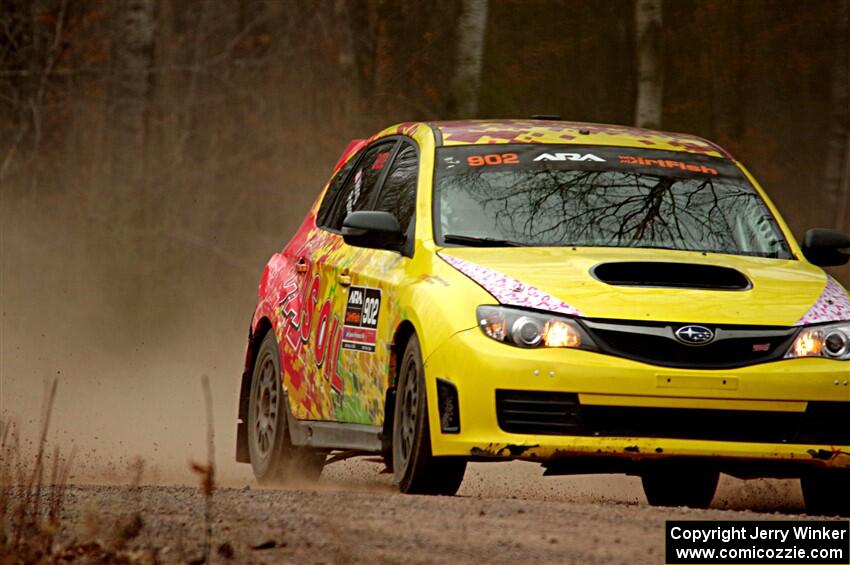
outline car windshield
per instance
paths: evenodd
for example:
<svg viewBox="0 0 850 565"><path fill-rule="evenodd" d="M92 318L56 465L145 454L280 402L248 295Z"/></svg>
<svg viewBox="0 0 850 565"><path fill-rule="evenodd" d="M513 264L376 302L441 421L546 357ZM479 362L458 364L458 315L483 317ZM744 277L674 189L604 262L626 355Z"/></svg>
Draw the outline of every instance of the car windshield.
<svg viewBox="0 0 850 565"><path fill-rule="evenodd" d="M771 212L739 168L731 160L691 153L615 147L525 144L444 147L437 150L434 208L436 242L441 245L510 246L633 247L669 249L791 259L790 249Z"/></svg>

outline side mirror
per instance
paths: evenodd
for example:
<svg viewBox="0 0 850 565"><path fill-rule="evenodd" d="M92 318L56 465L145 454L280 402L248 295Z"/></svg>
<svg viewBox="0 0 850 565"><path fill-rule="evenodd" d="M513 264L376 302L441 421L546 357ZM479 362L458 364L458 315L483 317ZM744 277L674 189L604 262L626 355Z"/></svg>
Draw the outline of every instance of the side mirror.
<svg viewBox="0 0 850 565"><path fill-rule="evenodd" d="M343 238L346 243L353 246L378 249L384 249L396 251L400 250L404 241L404 235L397 219L392 213L381 211L357 211L349 214L343 222L342 231Z"/></svg>
<svg viewBox="0 0 850 565"><path fill-rule="evenodd" d="M824 267L845 265L850 259L850 236L840 231L831 229L816 228L808 231L805 236L802 247L803 255L813 264Z"/></svg>

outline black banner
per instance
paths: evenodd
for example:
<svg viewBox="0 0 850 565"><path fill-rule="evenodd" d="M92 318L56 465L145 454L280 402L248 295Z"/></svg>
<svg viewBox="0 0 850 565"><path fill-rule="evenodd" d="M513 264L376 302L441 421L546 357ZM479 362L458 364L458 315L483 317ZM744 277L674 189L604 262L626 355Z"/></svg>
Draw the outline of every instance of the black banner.
<svg viewBox="0 0 850 565"><path fill-rule="evenodd" d="M780 564L845 565L850 564L850 521L807 521L666 521L666 561L667 565L684 564Z"/></svg>

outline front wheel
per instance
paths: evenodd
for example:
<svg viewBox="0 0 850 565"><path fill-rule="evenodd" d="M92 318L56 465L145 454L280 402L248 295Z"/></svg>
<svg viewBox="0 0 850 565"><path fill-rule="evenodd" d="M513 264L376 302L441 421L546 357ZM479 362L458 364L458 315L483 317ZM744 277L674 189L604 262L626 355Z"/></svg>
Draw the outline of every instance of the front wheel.
<svg viewBox="0 0 850 565"><path fill-rule="evenodd" d="M644 493L650 505L655 506L684 506L694 508L708 508L715 494L719 479L719 472L715 470L704 468L694 464L685 464L674 462L658 462L641 474Z"/></svg>
<svg viewBox="0 0 850 565"><path fill-rule="evenodd" d="M804 475L801 479L801 486L808 514L850 516L850 470L839 469L823 469Z"/></svg>
<svg viewBox="0 0 850 565"><path fill-rule="evenodd" d="M434 457L431 452L427 399L423 366L418 338L414 334L407 343L400 367L394 414L392 447L393 457L394 478L401 492L411 494L454 495L460 487L466 468L466 459L460 458Z"/></svg>
<svg viewBox="0 0 850 565"><path fill-rule="evenodd" d="M288 412L287 401L282 389L279 355L274 331L269 331L263 340L257 355L252 376L248 420L248 442L250 459L254 474L260 484L286 484L298 481L318 481L326 457L324 452L292 444L287 424Z"/></svg>

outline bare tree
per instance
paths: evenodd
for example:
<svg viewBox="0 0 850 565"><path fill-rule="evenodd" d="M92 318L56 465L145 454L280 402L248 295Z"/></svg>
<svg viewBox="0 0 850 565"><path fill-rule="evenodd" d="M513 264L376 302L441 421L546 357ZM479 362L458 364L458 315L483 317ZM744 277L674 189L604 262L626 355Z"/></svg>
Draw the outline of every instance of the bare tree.
<svg viewBox="0 0 850 565"><path fill-rule="evenodd" d="M637 89L635 122L638 127L660 128L662 114L663 72L661 53L662 0L637 0L635 6L635 20L637 44Z"/></svg>
<svg viewBox="0 0 850 565"><path fill-rule="evenodd" d="M710 110L712 130L712 139L734 152L742 136L744 123L742 99L743 95L743 82L741 69L746 68L746 61L741 57L729 57L728 53L740 53L745 44L742 34L743 9L741 4L736 2L713 3L714 10L709 13L716 24L706 31L709 47L705 53L706 69L710 78L706 85L710 98Z"/></svg>
<svg viewBox="0 0 850 565"><path fill-rule="evenodd" d="M455 74L453 82L453 92L457 114L464 118L472 118L477 116L479 103L479 93L483 63L484 43L487 28L488 0L463 0L461 13L457 25L457 57Z"/></svg>
<svg viewBox="0 0 850 565"><path fill-rule="evenodd" d="M116 26L112 40L115 79L112 121L115 142L113 156L113 176L129 187L140 180L144 170L146 127L146 112L151 92L150 72L153 66L155 27L155 0L124 0L112 6L116 11Z"/></svg>
<svg viewBox="0 0 850 565"><path fill-rule="evenodd" d="M834 43L834 52L831 87L831 116L826 163L825 184L826 199L834 213L832 220L837 228L842 229L847 228L848 205L850 186L850 0L842 0L835 14Z"/></svg>

